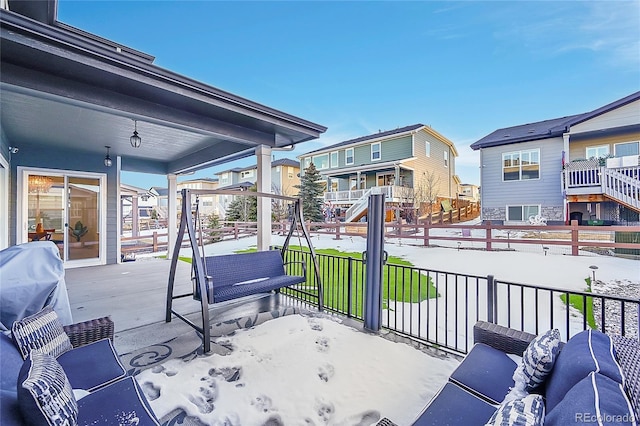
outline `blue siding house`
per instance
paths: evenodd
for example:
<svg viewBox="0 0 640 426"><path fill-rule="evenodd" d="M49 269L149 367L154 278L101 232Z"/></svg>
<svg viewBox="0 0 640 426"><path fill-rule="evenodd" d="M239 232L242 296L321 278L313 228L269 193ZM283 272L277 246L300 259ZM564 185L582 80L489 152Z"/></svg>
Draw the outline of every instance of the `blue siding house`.
<svg viewBox="0 0 640 426"><path fill-rule="evenodd" d="M551 223L563 223L573 219L586 224L637 224L640 207L639 155L640 131L640 91L589 112L496 130L470 146L480 151L482 219L495 222L524 223L539 215Z"/></svg>

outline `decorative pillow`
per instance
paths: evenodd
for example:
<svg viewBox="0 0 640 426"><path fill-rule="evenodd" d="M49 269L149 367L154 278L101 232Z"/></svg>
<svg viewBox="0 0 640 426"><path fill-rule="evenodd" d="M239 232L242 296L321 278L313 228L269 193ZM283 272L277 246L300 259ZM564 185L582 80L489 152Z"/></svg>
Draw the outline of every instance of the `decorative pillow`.
<svg viewBox="0 0 640 426"><path fill-rule="evenodd" d="M18 401L21 412L27 424L61 426L71 426L77 424L78 408L71 386L62 368L53 356L35 350L30 352L22 367L18 377Z"/></svg>
<svg viewBox="0 0 640 426"><path fill-rule="evenodd" d="M563 426L577 424L618 425L636 425L637 420L632 409L631 404L621 384L606 376L593 372L571 388L561 402L548 411L545 421L545 426Z"/></svg>
<svg viewBox="0 0 640 426"><path fill-rule="evenodd" d="M59 320L55 311L49 305L40 311L19 321L14 322L12 329L12 333L13 339L25 360L29 352L36 349L55 357L73 348L68 336L64 331L62 324Z"/></svg>
<svg viewBox="0 0 640 426"><path fill-rule="evenodd" d="M522 360L514 372L513 377L515 384L514 388L519 391L523 395L532 391L542 384L553 368L555 362L559 352L560 338L560 332L556 329L552 329L537 337L531 342L523 353Z"/></svg>
<svg viewBox="0 0 640 426"><path fill-rule="evenodd" d="M566 343L558 357L553 373L546 383L545 393L547 410L549 411L564 398L565 394L577 383L588 376L590 372L596 372L606 376L619 383L624 384L624 376L615 356L614 346L609 336L596 330L586 330L575 335Z"/></svg>
<svg viewBox="0 0 640 426"><path fill-rule="evenodd" d="M629 338L621 336L612 336L616 355L618 361L623 370L626 374L625 388L636 413L640 414L640 345L637 339ZM637 420L640 420L640 416Z"/></svg>
<svg viewBox="0 0 640 426"><path fill-rule="evenodd" d="M545 410L544 402L542 396L535 394L531 394L521 398L515 399L501 404L485 426L542 426L544 422Z"/></svg>

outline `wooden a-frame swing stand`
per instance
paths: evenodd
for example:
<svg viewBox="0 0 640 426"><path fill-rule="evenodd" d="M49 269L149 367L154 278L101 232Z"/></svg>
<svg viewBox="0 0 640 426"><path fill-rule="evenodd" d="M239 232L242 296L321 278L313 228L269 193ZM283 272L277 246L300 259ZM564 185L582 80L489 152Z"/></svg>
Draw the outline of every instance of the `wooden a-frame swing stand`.
<svg viewBox="0 0 640 426"><path fill-rule="evenodd" d="M323 311L323 290L318 261L303 216L300 199L286 196L248 191L226 190L204 190L182 189L182 203L180 224L172 257L167 291L166 322L170 322L173 315L187 323L202 335L204 353L210 352L210 340L209 305L215 303L239 298L253 294L262 293L307 282L306 262L285 262L285 255L294 232L299 229L298 236L302 233L307 242L314 271L317 290L315 294L302 289L295 290L312 297L317 297L318 310ZM202 225L199 216L199 199L200 195L227 195L265 197L294 203L292 222L283 246L280 252L273 250L263 252L213 256L205 256L201 238L201 247L198 246L198 232L202 233ZM192 271L193 293L173 295L177 264L185 233L187 233L192 253ZM202 321L201 327L173 309L173 300L190 296L200 301ZM293 263L300 263L303 275L286 275L286 267ZM192 211L192 196L196 196L195 211Z"/></svg>

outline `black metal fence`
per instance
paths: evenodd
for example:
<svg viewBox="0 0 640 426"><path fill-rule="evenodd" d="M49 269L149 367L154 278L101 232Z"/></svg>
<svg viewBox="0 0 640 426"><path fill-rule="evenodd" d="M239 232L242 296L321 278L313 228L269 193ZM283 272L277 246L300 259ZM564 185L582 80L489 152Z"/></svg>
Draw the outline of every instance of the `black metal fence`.
<svg viewBox="0 0 640 426"><path fill-rule="evenodd" d="M591 293L587 291L573 291L497 280L492 276L476 276L387 263L383 272L383 327L422 343L433 345L458 353L467 353L473 344L473 325L479 320L493 322L516 329L538 334L550 328L558 328L564 340L587 328L595 328L609 333L638 338L640 300ZM324 304L325 310L364 321L363 308L365 273L364 264L360 258L317 254L324 290ZM317 283L312 273L308 273L307 283L300 289L287 289L282 291L305 303L314 304L314 299L299 290L314 293ZM304 260L310 266L310 256L308 252L289 250L287 255L290 260Z"/></svg>

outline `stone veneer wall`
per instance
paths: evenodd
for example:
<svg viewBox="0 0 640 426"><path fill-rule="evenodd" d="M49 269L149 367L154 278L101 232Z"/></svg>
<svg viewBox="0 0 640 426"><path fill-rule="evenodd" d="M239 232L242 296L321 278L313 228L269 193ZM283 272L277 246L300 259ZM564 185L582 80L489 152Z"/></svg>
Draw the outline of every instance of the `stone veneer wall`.
<svg viewBox="0 0 640 426"><path fill-rule="evenodd" d="M549 221L564 221L563 210L563 206L543 206L541 209L541 215ZM482 207L482 220L495 220L506 221L506 207L490 208L486 208Z"/></svg>

